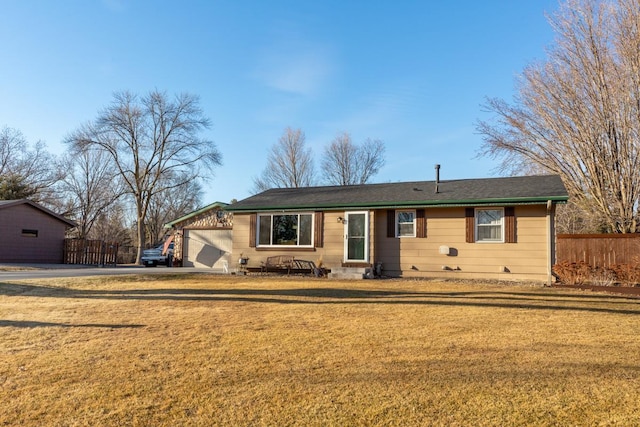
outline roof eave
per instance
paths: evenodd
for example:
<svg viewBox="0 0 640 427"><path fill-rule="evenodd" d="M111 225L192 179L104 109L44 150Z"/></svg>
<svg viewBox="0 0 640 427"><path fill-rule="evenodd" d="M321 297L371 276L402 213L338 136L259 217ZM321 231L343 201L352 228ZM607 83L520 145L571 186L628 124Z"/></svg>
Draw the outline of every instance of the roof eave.
<svg viewBox="0 0 640 427"><path fill-rule="evenodd" d="M39 204L27 199L15 199L1 205L0 204L0 208L7 208L19 205L25 204L30 206L66 224L69 228L73 228L79 226L76 222L56 213L45 207Z"/></svg>
<svg viewBox="0 0 640 427"><path fill-rule="evenodd" d="M513 198L466 199L456 200L423 200L417 201L364 203L325 204L327 205L320 204L261 206L262 207L250 206L245 208L231 206L226 209L231 212L283 211L304 210L332 210L355 209L380 209L422 207L449 207L472 206L509 205L522 205L545 204L549 201L556 204L565 204L568 200L568 196L541 196L539 197Z"/></svg>
<svg viewBox="0 0 640 427"><path fill-rule="evenodd" d="M187 220L210 210L216 208L224 209L229 205L223 202L214 202L188 214L181 217L165 224L163 228L168 229L179 223Z"/></svg>

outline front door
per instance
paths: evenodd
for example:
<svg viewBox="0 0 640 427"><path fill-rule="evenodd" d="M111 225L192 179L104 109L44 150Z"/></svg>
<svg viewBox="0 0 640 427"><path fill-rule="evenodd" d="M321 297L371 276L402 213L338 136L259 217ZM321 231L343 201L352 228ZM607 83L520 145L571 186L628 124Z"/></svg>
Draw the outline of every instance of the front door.
<svg viewBox="0 0 640 427"><path fill-rule="evenodd" d="M368 262L369 244L368 231L369 227L368 222L368 212L347 212L345 216L345 262Z"/></svg>

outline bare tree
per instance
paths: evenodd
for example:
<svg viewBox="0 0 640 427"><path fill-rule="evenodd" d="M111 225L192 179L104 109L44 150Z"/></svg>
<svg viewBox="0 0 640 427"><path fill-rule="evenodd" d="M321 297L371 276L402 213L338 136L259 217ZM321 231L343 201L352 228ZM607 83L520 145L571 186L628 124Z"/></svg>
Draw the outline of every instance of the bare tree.
<svg viewBox="0 0 640 427"><path fill-rule="evenodd" d="M133 244L136 238L136 231L132 225L132 216L123 197L114 202L111 206L100 214L94 223L87 237L90 239L102 240L108 242L117 242L119 245L118 258L120 263L130 263L135 261L136 252L133 250Z"/></svg>
<svg viewBox="0 0 640 427"><path fill-rule="evenodd" d="M44 143L39 141L31 146L20 131L7 127L0 129L0 180L5 189L3 197L10 198L25 198L51 206L55 205L58 199L55 187L63 175L55 157L46 151Z"/></svg>
<svg viewBox="0 0 640 427"><path fill-rule="evenodd" d="M160 242L166 233L164 226L167 223L186 214L195 210L200 202L202 191L200 183L196 181L185 181L181 178L176 179L181 182L181 185L156 194L152 197L149 207L148 217L146 222L148 233L148 243L153 244ZM167 184L166 187L172 187Z"/></svg>
<svg viewBox="0 0 640 427"><path fill-rule="evenodd" d="M121 178L118 174L111 158L106 151L92 147L82 147L67 153L62 162L64 169L68 172L61 182L61 190L67 194L68 200L68 212L75 220L78 225L76 234L80 238L88 238L94 225L112 205L125 191Z"/></svg>
<svg viewBox="0 0 640 427"><path fill-rule="evenodd" d="M254 191L257 193L272 188L293 188L304 187L312 185L314 181L314 169L311 149L306 147L306 140L304 132L300 129L292 129L287 127L277 143L273 145L268 156L267 165L260 177L254 178Z"/></svg>
<svg viewBox="0 0 640 427"><path fill-rule="evenodd" d="M133 245L136 237L136 233L131 221L132 215L127 211L129 210L126 203L123 199L119 199L111 205L110 209L103 211L95 222L88 236L89 238L114 242L118 242L123 246L128 246Z"/></svg>
<svg viewBox="0 0 640 427"><path fill-rule="evenodd" d="M328 183L334 185L343 185L366 184L376 174L377 174L385 162L384 154L385 150L385 146L383 142L379 140L366 139L361 145L354 144L348 132L344 132L333 140L330 145L325 148L321 166L324 180Z"/></svg>
<svg viewBox="0 0 640 427"><path fill-rule="evenodd" d="M480 122L478 128L484 139L482 154L502 159L502 170L515 172L530 163L542 166L547 172L560 174L572 197L578 200L578 205L598 213L607 231L625 233L639 231L638 216L640 189L640 80L640 2L636 0L569 0L562 4L558 12L550 21L556 33L556 44L548 50L548 59L525 68L517 96L513 105L499 99L488 99L488 110L496 115L497 123Z"/></svg>
<svg viewBox="0 0 640 427"><path fill-rule="evenodd" d="M557 233L566 234L590 234L607 232L609 228L607 224L602 221L602 216L597 212L593 211L593 205L580 204L580 200L576 198L571 198L566 205L558 205L555 217L555 225Z"/></svg>
<svg viewBox="0 0 640 427"><path fill-rule="evenodd" d="M181 94L171 99L163 92L153 91L142 97L127 92L115 93L113 103L101 111L95 121L82 127L66 139L68 143L78 148L92 147L105 151L111 159L135 205L137 237L137 251L136 262L139 263L145 240L145 222L150 204L154 195L207 175L213 168L221 163L221 155L212 141L200 138L199 133L209 127L209 120L203 115L197 96ZM182 182L164 180L168 173L182 177Z"/></svg>

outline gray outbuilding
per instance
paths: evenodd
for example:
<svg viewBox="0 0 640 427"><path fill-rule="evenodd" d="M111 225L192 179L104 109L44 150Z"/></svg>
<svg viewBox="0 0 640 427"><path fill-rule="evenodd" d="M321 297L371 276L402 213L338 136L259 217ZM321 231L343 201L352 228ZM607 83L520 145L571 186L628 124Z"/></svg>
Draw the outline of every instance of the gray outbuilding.
<svg viewBox="0 0 640 427"><path fill-rule="evenodd" d="M0 262L5 263L63 263L63 257L65 233L67 229L76 226L74 222L34 202L24 199L18 200L0 200L0 235L2 239L0 246Z"/></svg>

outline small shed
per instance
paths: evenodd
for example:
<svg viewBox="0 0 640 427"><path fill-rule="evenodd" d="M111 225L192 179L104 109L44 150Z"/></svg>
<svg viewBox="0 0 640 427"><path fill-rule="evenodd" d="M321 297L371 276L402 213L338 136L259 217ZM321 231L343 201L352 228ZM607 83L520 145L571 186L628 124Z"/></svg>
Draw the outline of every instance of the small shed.
<svg viewBox="0 0 640 427"><path fill-rule="evenodd" d="M4 242L0 245L0 263L62 263L64 246L65 233L67 229L76 226L74 222L30 200L22 199L18 200L0 200L0 234Z"/></svg>
<svg viewBox="0 0 640 427"><path fill-rule="evenodd" d="M225 210L227 203L215 202L166 224L165 228L172 229L169 239L174 239L174 258L177 263L187 267L211 268L223 271L227 270L231 264L233 215Z"/></svg>

